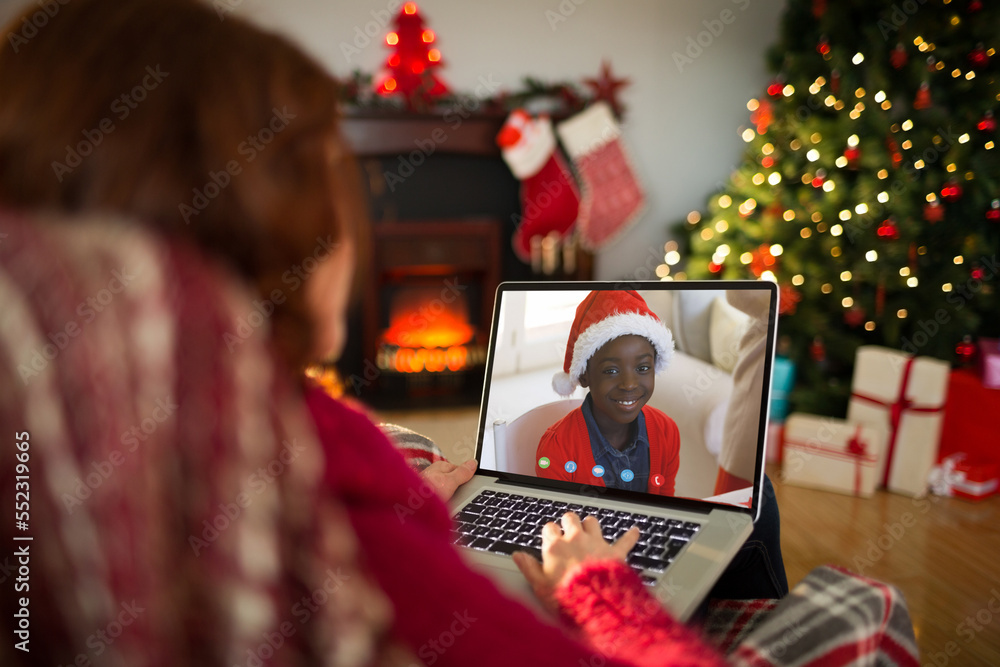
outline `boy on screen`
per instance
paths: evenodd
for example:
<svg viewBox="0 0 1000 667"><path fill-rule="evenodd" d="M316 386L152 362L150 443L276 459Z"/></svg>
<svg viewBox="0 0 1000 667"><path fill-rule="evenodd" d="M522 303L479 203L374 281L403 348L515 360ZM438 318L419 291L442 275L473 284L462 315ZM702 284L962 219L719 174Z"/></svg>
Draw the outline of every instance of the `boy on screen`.
<svg viewBox="0 0 1000 667"><path fill-rule="evenodd" d="M537 476L598 486L673 496L679 463L680 435L675 422L663 412L646 405L654 390L655 374L664 370L672 358L674 347L672 335L637 292L630 290L600 290L589 293L579 305L569 335L563 370L553 377L553 389L562 396L570 396L579 385L590 389L582 405L551 426L542 436L536 451L535 471Z"/></svg>

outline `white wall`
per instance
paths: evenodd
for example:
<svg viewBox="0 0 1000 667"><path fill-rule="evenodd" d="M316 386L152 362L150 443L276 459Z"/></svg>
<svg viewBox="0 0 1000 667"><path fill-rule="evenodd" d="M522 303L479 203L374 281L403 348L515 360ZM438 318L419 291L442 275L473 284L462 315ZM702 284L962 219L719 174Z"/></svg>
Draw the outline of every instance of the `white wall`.
<svg viewBox="0 0 1000 667"><path fill-rule="evenodd" d="M482 76L510 89L519 89L524 75L549 81L564 80L580 81L598 74L602 59L610 59L614 73L632 80L621 96L628 109L624 136L648 195L649 209L630 231L597 255L597 278L650 277L636 267L655 266L670 235L666 225L705 205L706 198L739 162L743 145L738 129L748 122L747 100L759 93L768 81L763 52L775 41L784 0L421 0L417 3L437 38L446 63L441 75L454 90L472 92ZM335 3L328 0L213 0L217 6L235 5L235 12L292 36L340 77L356 68L374 73L389 54L381 39L390 26L379 27L376 37L348 60L341 45L354 47L356 35L370 22L383 23L402 0L356 0ZM22 3L0 0L0 19L5 19ZM692 48L693 60L678 67L674 56Z"/></svg>

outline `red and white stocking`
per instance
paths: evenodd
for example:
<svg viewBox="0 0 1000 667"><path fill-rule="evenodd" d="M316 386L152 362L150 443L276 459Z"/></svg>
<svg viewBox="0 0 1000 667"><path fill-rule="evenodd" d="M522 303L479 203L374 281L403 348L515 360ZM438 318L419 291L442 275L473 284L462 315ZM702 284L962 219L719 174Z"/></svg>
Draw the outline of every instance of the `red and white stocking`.
<svg viewBox="0 0 1000 667"><path fill-rule="evenodd" d="M551 121L546 117L532 118L522 110L515 110L508 118L496 139L504 159L514 175L521 183L520 197L522 209L520 223L514 233L512 244L517 256L527 263L531 258L531 241L533 237L544 237L554 232L562 239L572 229L577 218L580 199L573 175L558 149Z"/></svg>
<svg viewBox="0 0 1000 667"><path fill-rule="evenodd" d="M595 250L611 242L636 221L645 208L645 196L621 139L621 129L606 102L597 102L559 125L557 129L560 139L575 167L581 182L582 196L578 220L578 231L582 244L589 249Z"/></svg>

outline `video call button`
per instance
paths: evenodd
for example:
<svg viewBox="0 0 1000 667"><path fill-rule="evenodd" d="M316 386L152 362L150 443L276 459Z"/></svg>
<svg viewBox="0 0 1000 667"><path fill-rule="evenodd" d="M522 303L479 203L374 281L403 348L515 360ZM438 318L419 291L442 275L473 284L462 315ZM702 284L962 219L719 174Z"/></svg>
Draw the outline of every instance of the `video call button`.
<svg viewBox="0 0 1000 667"><path fill-rule="evenodd" d="M653 485L658 487L663 485L665 483L665 479L663 475L659 474L654 474L651 479Z"/></svg>
<svg viewBox="0 0 1000 667"><path fill-rule="evenodd" d="M549 458L545 457L541 457L538 462L538 466L542 469L546 469L550 466L550 462Z"/></svg>

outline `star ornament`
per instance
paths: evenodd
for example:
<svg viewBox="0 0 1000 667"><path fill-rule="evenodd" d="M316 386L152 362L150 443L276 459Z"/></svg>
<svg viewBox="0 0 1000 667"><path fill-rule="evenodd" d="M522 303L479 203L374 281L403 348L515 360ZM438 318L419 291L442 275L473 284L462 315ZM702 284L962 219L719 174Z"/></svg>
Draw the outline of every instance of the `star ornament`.
<svg viewBox="0 0 1000 667"><path fill-rule="evenodd" d="M618 99L619 90L632 83L628 78L615 79L612 73L610 63L602 60L601 71L598 77L584 79L584 83L594 92L594 101L604 101L608 103L616 117L620 119L624 112L624 107Z"/></svg>

